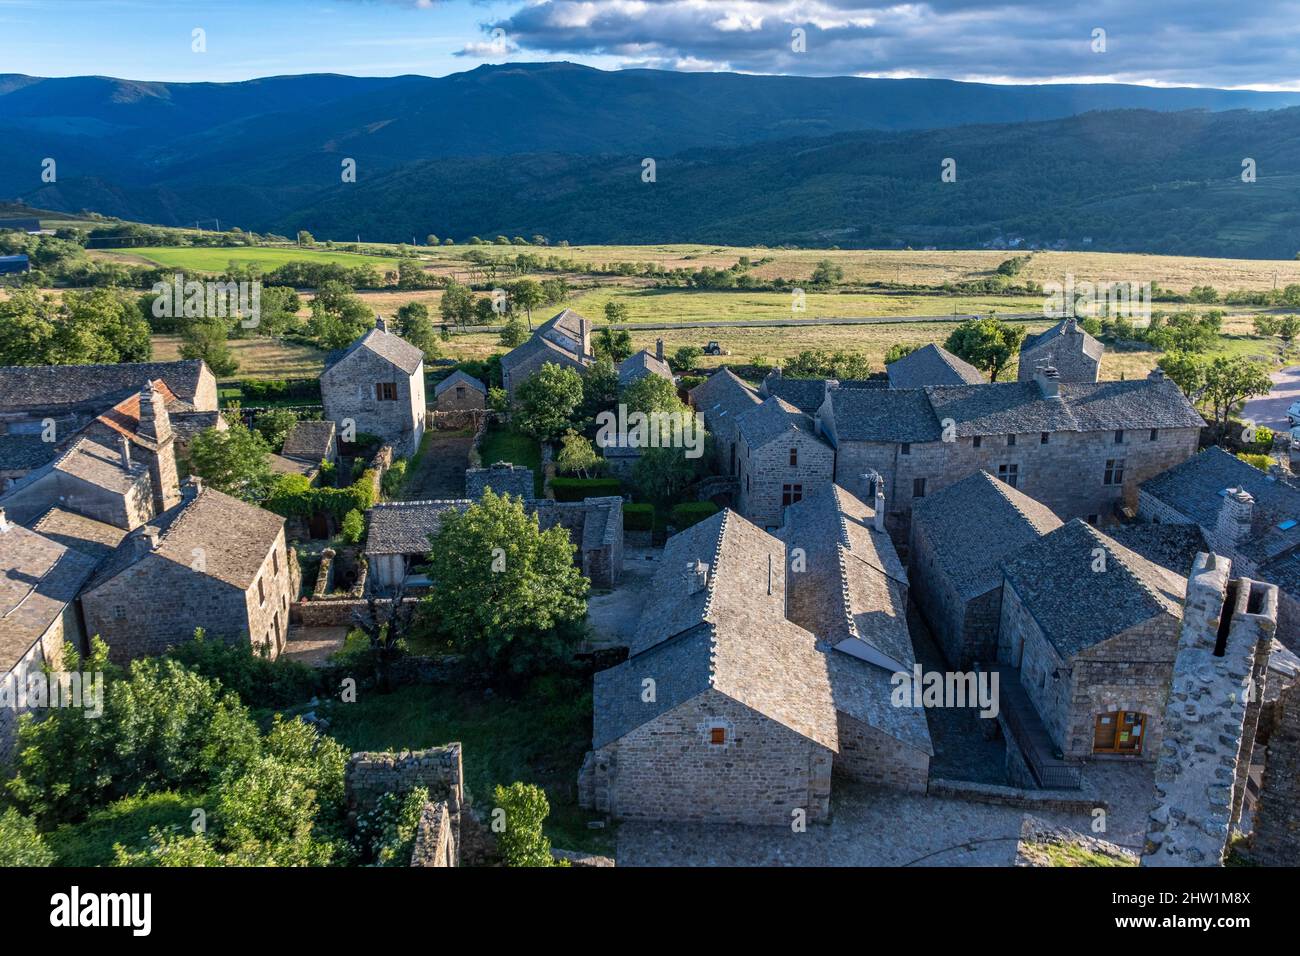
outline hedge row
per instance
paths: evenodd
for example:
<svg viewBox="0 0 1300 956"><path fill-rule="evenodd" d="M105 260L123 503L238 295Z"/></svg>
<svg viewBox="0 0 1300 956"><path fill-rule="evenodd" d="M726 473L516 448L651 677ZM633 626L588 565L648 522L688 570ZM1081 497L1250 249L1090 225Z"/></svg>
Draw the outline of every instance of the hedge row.
<svg viewBox="0 0 1300 956"><path fill-rule="evenodd" d="M672 523L679 532L717 513L719 509L717 505L709 501L681 503L672 508Z"/></svg>
<svg viewBox="0 0 1300 956"><path fill-rule="evenodd" d="M614 478L557 478L551 480L550 486L556 500L564 502L580 501L589 497L621 496L622 492L621 480Z"/></svg>
<svg viewBox="0 0 1300 956"><path fill-rule="evenodd" d="M623 522L625 531L649 531L653 530L655 518L655 512L652 504L632 504L624 503L623 508Z"/></svg>

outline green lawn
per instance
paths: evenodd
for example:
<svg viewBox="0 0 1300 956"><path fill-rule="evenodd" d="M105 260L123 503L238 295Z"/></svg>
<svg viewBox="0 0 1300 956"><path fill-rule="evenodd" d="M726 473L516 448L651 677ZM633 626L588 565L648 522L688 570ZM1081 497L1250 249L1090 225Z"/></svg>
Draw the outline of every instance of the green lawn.
<svg viewBox="0 0 1300 956"><path fill-rule="evenodd" d="M387 695L370 692L351 704L334 702L322 708L330 720L330 734L352 752L418 749L462 742L465 779L473 802L483 820L490 813L494 785L522 781L544 786L552 808L546 829L555 846L592 852L609 852L613 836L608 829L588 830L586 821L598 818L577 808L576 781L582 759L591 742L592 719L590 681L581 679L542 677L516 699L500 693L487 697L482 689L442 686L405 686Z"/></svg>
<svg viewBox="0 0 1300 956"><path fill-rule="evenodd" d="M539 497L543 494L544 475L542 471L540 446L534 439L505 427L498 425L492 425L485 435L481 446L482 465L487 466L500 461L508 462L533 469L535 489L534 494Z"/></svg>
<svg viewBox="0 0 1300 956"><path fill-rule="evenodd" d="M371 265L384 270L396 269L398 260L390 257L370 256L349 253L291 247L279 248L244 247L141 247L116 249L103 251L142 257L163 267L218 273L224 272L231 262L246 264L257 263L267 271L291 262L333 263L347 267Z"/></svg>

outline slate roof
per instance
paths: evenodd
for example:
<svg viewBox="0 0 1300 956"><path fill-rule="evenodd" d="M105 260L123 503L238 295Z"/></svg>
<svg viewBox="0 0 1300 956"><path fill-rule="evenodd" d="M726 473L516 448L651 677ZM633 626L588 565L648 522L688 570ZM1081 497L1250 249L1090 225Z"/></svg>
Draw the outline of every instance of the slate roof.
<svg viewBox="0 0 1300 956"><path fill-rule="evenodd" d="M711 688L829 749L838 750L837 716L827 662L811 634L783 618L785 550L781 542L727 509L670 538L651 592L659 596L644 609L630 659L594 676L594 746L600 747ZM688 565L698 561L708 565L708 585L692 593L684 584ZM656 698L650 704L641 700L645 676L656 680Z"/></svg>
<svg viewBox="0 0 1300 956"><path fill-rule="evenodd" d="M791 378L779 375L769 375L763 382L762 391L765 395L778 397L807 414L815 414L824 401L826 390L827 380L818 378Z"/></svg>
<svg viewBox="0 0 1300 956"><path fill-rule="evenodd" d="M52 508L32 523L32 529L49 539L88 556L97 564L107 559L128 534L125 530L57 506Z"/></svg>
<svg viewBox="0 0 1300 956"><path fill-rule="evenodd" d="M913 508L912 524L931 544L937 564L963 599L971 599L1000 587L1002 580L1001 562L1063 524L1050 509L983 470L972 475L916 502Z"/></svg>
<svg viewBox="0 0 1300 956"><path fill-rule="evenodd" d="M756 449L792 431L803 432L820 440L814 419L780 398L774 396L738 415L735 420L737 429L751 449Z"/></svg>
<svg viewBox="0 0 1300 956"><path fill-rule="evenodd" d="M18 471L34 469L48 462L56 455L58 446L54 443L43 441L40 434L28 434L19 433L0 435L0 470L11 470Z"/></svg>
<svg viewBox="0 0 1300 956"><path fill-rule="evenodd" d="M99 567L86 590L94 589L126 570L148 553L191 568L194 564L197 550L203 557L203 574L245 591L252 585L285 522L280 516L227 495L215 489L206 487L151 520L148 525L159 530L159 547L147 553L134 541L136 534L129 535Z"/></svg>
<svg viewBox="0 0 1300 956"><path fill-rule="evenodd" d="M1104 352L1103 344L1077 325L1077 320L1069 318L1060 322L1043 332L1029 336L1022 342L1020 352L1021 356L1042 346L1054 344L1064 346L1075 347L1074 341L1060 341L1067 337L1079 337L1079 347L1088 356L1098 361L1102 359Z"/></svg>
<svg viewBox="0 0 1300 956"><path fill-rule="evenodd" d="M132 458L129 468L123 466L120 449L111 449L88 438L80 438L68 447L53 463L54 470L59 471L115 493L124 495L130 492L148 471L148 466L138 458Z"/></svg>
<svg viewBox="0 0 1300 956"><path fill-rule="evenodd" d="M1137 625L1163 615L1181 619L1187 579L1157 565L1079 519L1074 519L1025 549L1003 565L1005 577L1048 640L1064 660ZM1099 547L1103 552L1105 571L1093 571Z"/></svg>
<svg viewBox="0 0 1300 956"><path fill-rule="evenodd" d="M113 404L134 392L138 393L148 381L162 379L179 399L190 402L195 398L204 363L198 359L169 362L130 363L87 365L0 367L0 411L32 409L47 410L98 402L103 408Z"/></svg>
<svg viewBox="0 0 1300 956"><path fill-rule="evenodd" d="M424 358L423 352L394 333L376 327L369 330L350 345L335 359L328 362L325 372L328 372L360 350L365 349L383 358L407 375L415 374Z"/></svg>
<svg viewBox="0 0 1300 956"><path fill-rule="evenodd" d="M501 361L503 367L510 368L539 351L554 353L582 363L588 358L581 353L581 332L579 323L584 319L580 314L570 309L565 309L537 327L527 341L503 355ZM593 328L588 320L589 335Z"/></svg>
<svg viewBox="0 0 1300 956"><path fill-rule="evenodd" d="M1211 446L1189 459L1142 483L1140 490L1169 506L1204 528L1214 529L1223 500L1222 493L1226 488L1244 488L1255 500L1255 514L1267 522L1274 523L1290 518L1300 522L1300 488L1286 480L1279 480L1246 463L1217 446Z"/></svg>
<svg viewBox="0 0 1300 956"><path fill-rule="evenodd" d="M656 375L669 381L673 382L673 375L671 369L667 363L658 359L656 353L643 349L633 354L619 364L617 368L618 379L620 387L625 387L649 375Z"/></svg>
<svg viewBox="0 0 1300 956"><path fill-rule="evenodd" d="M455 386L460 385L472 388L486 396L487 388L483 383L461 369L457 369L448 376L437 383L434 387L434 393L435 397Z"/></svg>
<svg viewBox="0 0 1300 956"><path fill-rule="evenodd" d="M705 416L710 431L717 431L722 424L734 421L743 412L762 403L763 399L755 390L728 369L723 368L690 391L692 404Z"/></svg>
<svg viewBox="0 0 1300 956"><path fill-rule="evenodd" d="M96 566L93 558L51 540L38 533L9 522L0 534L0 676L8 674L73 600Z"/></svg>
<svg viewBox="0 0 1300 956"><path fill-rule="evenodd" d="M942 434L939 423L925 391L920 389L852 389L840 388L831 390L831 411L834 421L834 439L837 443L845 441L893 442L920 442L938 441Z"/></svg>
<svg viewBox="0 0 1300 956"><path fill-rule="evenodd" d="M977 368L937 344L928 344L886 366L890 386L897 388L914 388L926 386L950 386L985 383L986 379Z"/></svg>
<svg viewBox="0 0 1300 956"><path fill-rule="evenodd" d="M335 436L336 427L333 421L300 421L296 422L286 435L280 454L288 458L296 458L318 463L328 455Z"/></svg>
<svg viewBox="0 0 1300 956"><path fill-rule="evenodd" d="M1114 540L1152 562L1175 574L1185 577L1189 575L1197 553L1212 551L1198 525L1189 524L1147 523L1141 522L1109 528L1107 532Z"/></svg>
<svg viewBox="0 0 1300 956"><path fill-rule="evenodd" d="M468 499L432 500L377 503L368 513L366 554L426 554L431 550L430 537L440 531L443 515L450 510L464 511L472 502Z"/></svg>

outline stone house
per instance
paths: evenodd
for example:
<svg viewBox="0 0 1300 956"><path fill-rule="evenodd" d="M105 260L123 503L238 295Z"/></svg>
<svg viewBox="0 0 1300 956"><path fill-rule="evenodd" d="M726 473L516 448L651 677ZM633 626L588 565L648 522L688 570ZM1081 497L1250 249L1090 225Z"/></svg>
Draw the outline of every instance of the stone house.
<svg viewBox="0 0 1300 956"><path fill-rule="evenodd" d="M1061 518L1082 517L1095 524L1111 523L1123 510L1136 510L1139 484L1194 455L1203 421L1177 387L1157 372L1145 380L1062 384L1046 372L1032 381L913 389L852 389L829 387L817 417L820 430L835 450L835 480L856 493L867 494L865 474L880 474L891 491L890 522L905 530L914 503L982 469L1044 504Z"/></svg>
<svg viewBox="0 0 1300 956"><path fill-rule="evenodd" d="M995 661L1002 599L1002 562L1063 524L1050 509L982 470L920 501L912 512L908 553L910 581L917 604L950 664L965 669L977 661L987 664Z"/></svg>
<svg viewBox="0 0 1300 956"><path fill-rule="evenodd" d="M1000 679L1010 758L1016 747L1035 774L1055 760L1118 759L1154 760L1160 751L1165 708L1182 621L1186 579L1154 564L1083 521L1076 518L1023 549L1005 563L998 652L1003 669ZM1033 712L1018 705L1022 694Z"/></svg>
<svg viewBox="0 0 1300 956"><path fill-rule="evenodd" d="M570 309L565 309L538 327L527 341L502 356L501 365L504 389L512 402L519 386L548 363L582 372L595 360L591 342L591 325L589 320Z"/></svg>
<svg viewBox="0 0 1300 956"><path fill-rule="evenodd" d="M1039 334L1026 337L1021 346L1019 356L1018 380L1022 382L1033 381L1036 373L1050 367L1057 371L1059 380L1066 383L1094 383L1098 381L1104 348L1100 342L1081 328L1074 317L1070 317Z"/></svg>
<svg viewBox="0 0 1300 956"><path fill-rule="evenodd" d="M11 757L19 716L41 700L27 697L28 676L40 674L44 666L56 671L62 668L64 645L69 643L80 652L85 649L85 638L76 609L75 597L96 566L92 558L13 523L0 508L0 700L0 765Z"/></svg>
<svg viewBox="0 0 1300 956"><path fill-rule="evenodd" d="M899 591L866 566L867 555L880 556L860 534L869 514L858 503L845 509L828 491L825 501L810 502L798 539L820 549L810 560L824 573L830 556L823 530L844 520L852 525L837 545L836 574L808 575L808 582L823 581L827 590L794 601L787 575L787 545L728 509L670 538L651 589L661 597L644 608L624 663L595 674L593 750L588 754L579 778L579 803L618 818L784 825L797 818L825 820L834 772L923 790L931 750L923 712L894 709L887 694L893 655L884 653L898 637ZM786 616L788 606L820 631L816 634ZM849 587L856 600L845 601L844 588ZM874 607L888 593L889 607Z"/></svg>
<svg viewBox="0 0 1300 956"><path fill-rule="evenodd" d="M656 349L653 353L648 350L640 350L621 362L617 367L618 381L620 389L624 388L647 376L656 375L671 383L675 381L672 371L665 357L663 339L659 337L656 341Z"/></svg>
<svg viewBox="0 0 1300 956"><path fill-rule="evenodd" d="M937 344L928 344L911 352L902 358L885 366L891 388L916 388L930 386L955 386L987 383L985 377L977 368Z"/></svg>
<svg viewBox="0 0 1300 956"><path fill-rule="evenodd" d="M473 502L468 499L381 502L373 506L367 514L366 557L369 577L377 588L389 593L405 579L408 586L425 586L429 581L418 569L427 559L431 549L431 537L440 531L443 516L450 510L462 511Z"/></svg>
<svg viewBox="0 0 1300 956"><path fill-rule="evenodd" d="M784 509L801 500L805 493L830 484L834 468L834 452L818 434L814 419L775 396L739 414L735 420L737 477L738 481L737 510L748 519L763 527L774 528L782 525Z"/></svg>
<svg viewBox="0 0 1300 956"><path fill-rule="evenodd" d="M375 327L359 338L338 357L329 362L320 380L325 419L334 421L346 438L345 422L354 422L356 432L377 435L392 446L399 456L412 457L418 450L425 427L426 412L423 352L388 330L384 320L379 318Z"/></svg>
<svg viewBox="0 0 1300 956"><path fill-rule="evenodd" d="M201 424L219 416L215 376L200 359L174 362L127 363L108 365L0 367L0 494L35 469L49 463L79 437L86 437L83 431L101 415L109 419L99 425L124 426L132 416L131 399L139 396L148 383L163 394L173 434L182 452ZM98 426L89 436L102 441L104 428Z"/></svg>
<svg viewBox="0 0 1300 956"><path fill-rule="evenodd" d="M481 381L458 369L450 375L438 382L434 388L434 406L437 411L458 411L487 409L487 388Z"/></svg>
<svg viewBox="0 0 1300 956"><path fill-rule="evenodd" d="M1186 461L1142 483L1138 496L1138 516L1148 522L1169 525L1192 525L1200 529L1210 549L1232 561L1236 574L1276 585L1279 589L1278 639L1292 651L1300 650L1300 486L1287 476L1262 472L1214 445Z"/></svg>
<svg viewBox="0 0 1300 956"><path fill-rule="evenodd" d="M86 438L79 439L54 460L27 475L0 498L0 505L6 508L15 522L30 523L53 507L64 507L101 522L129 531L141 526L157 514L152 480L148 464L133 455L131 442L123 436L118 438L116 450Z"/></svg>
<svg viewBox="0 0 1300 956"><path fill-rule="evenodd" d="M737 472L737 437L735 422L740 414L762 403L763 399L758 392L725 367L690 391L688 397L689 403L704 419L706 429L714 440L715 464L720 474L734 477Z"/></svg>
<svg viewBox="0 0 1300 956"><path fill-rule="evenodd" d="M541 531L559 525L566 529L575 548L575 562L596 589L612 589L622 580L624 540L622 501L620 496L586 498L580 502L562 502L546 499L535 502L534 506Z"/></svg>
<svg viewBox="0 0 1300 956"><path fill-rule="evenodd" d="M283 518L209 488L192 477L183 489L181 502L131 534L99 565L80 597L87 633L100 635L110 648L110 656L116 663L158 653L192 638L196 628L202 627L211 639L247 643L275 658L284 649L290 605L297 598L300 580L296 557L286 546Z"/></svg>

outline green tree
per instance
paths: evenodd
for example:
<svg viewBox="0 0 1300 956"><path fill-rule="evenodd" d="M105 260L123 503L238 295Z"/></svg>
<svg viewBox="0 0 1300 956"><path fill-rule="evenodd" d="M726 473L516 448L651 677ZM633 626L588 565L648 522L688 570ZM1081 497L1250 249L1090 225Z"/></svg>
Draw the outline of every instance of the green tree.
<svg viewBox="0 0 1300 956"><path fill-rule="evenodd" d="M441 348L427 306L419 302L409 302L399 307L395 316L399 334L408 342L421 350L428 361L440 356Z"/></svg>
<svg viewBox="0 0 1300 956"><path fill-rule="evenodd" d="M632 470L632 481L640 496L662 507L672 503L700 476L706 456L696 459L687 458L684 449L671 447L644 448Z"/></svg>
<svg viewBox="0 0 1300 956"><path fill-rule="evenodd" d="M436 246L440 244L439 237L431 233L426 236L426 245L432 246Z"/></svg>
<svg viewBox="0 0 1300 956"><path fill-rule="evenodd" d="M821 288L834 285L843 280L843 269L831 260L823 259L817 263L810 278L810 287Z"/></svg>
<svg viewBox="0 0 1300 956"><path fill-rule="evenodd" d="M239 421L230 421L227 429L209 428L199 433L192 442L189 457L192 470L216 489L249 502L258 503L269 493L274 480L267 458L270 449L262 435L247 428Z"/></svg>
<svg viewBox="0 0 1300 956"><path fill-rule="evenodd" d="M677 349L673 356L672 365L675 372L689 372L703 355L703 350L697 346L686 345Z"/></svg>
<svg viewBox="0 0 1300 956"><path fill-rule="evenodd" d="M992 316L985 318L967 320L952 331L945 343L945 348L989 375L991 381L997 381L999 375L1017 355L1020 346L1026 335L1026 328L1005 323Z"/></svg>
<svg viewBox="0 0 1300 956"><path fill-rule="evenodd" d="M315 245L316 241L311 233L305 230L300 230L297 234L297 242L299 246L310 247Z"/></svg>
<svg viewBox="0 0 1300 956"><path fill-rule="evenodd" d="M33 819L22 815L17 809L10 807L0 814L0 867L48 867L54 864L54 854L45 843Z"/></svg>
<svg viewBox="0 0 1300 956"><path fill-rule="evenodd" d="M352 509L345 514L341 524L340 532L345 542L352 544L359 542L365 530L364 518L359 510Z"/></svg>
<svg viewBox="0 0 1300 956"><path fill-rule="evenodd" d="M601 412L614 409L619 399L619 383L617 371L613 363L607 358L600 358L587 368L583 374L583 398L578 413L578 418L585 428L592 424Z"/></svg>
<svg viewBox="0 0 1300 956"><path fill-rule="evenodd" d="M589 472L600 464L601 458L595 451L591 442L586 438L569 428L561 439L561 447L555 459L558 469L567 474L577 474L584 478L588 477Z"/></svg>
<svg viewBox="0 0 1300 956"><path fill-rule="evenodd" d="M497 674L521 677L565 664L578 638L590 584L573 563L574 547L566 530L557 525L542 532L536 516L527 512L521 499L497 495L490 490L463 512L447 512L434 539L426 571L431 582L431 593L423 600L439 632L473 663Z"/></svg>
<svg viewBox="0 0 1300 956"><path fill-rule="evenodd" d="M1253 396L1269 394L1272 384L1266 365L1241 356L1213 358L1206 367L1203 395L1211 410L1214 422L1220 435L1225 431L1229 415L1237 404Z"/></svg>
<svg viewBox="0 0 1300 956"><path fill-rule="evenodd" d="M271 409L266 411L258 413L254 420L254 427L266 442L270 450L275 451L282 447L287 436L297 423L298 417L294 411L287 409Z"/></svg>
<svg viewBox="0 0 1300 956"><path fill-rule="evenodd" d="M327 281L319 287L310 307L311 314L307 324L307 333L325 349L338 349L345 348L371 328L374 322L372 313L362 300L344 283L336 281Z"/></svg>
<svg viewBox="0 0 1300 956"><path fill-rule="evenodd" d="M444 290L440 305L440 312L444 324L456 327L460 327L471 324L475 317L475 302L473 293L468 287L451 279Z"/></svg>
<svg viewBox="0 0 1300 956"><path fill-rule="evenodd" d="M596 358L606 357L616 364L629 357L633 351L630 333L626 330L616 331L609 328L603 328L596 335L592 347Z"/></svg>
<svg viewBox="0 0 1300 956"><path fill-rule="evenodd" d="M622 400L627 405L629 412L679 412L685 410L685 406L679 399L675 385L671 382L657 375L647 375L638 379L622 390Z"/></svg>
<svg viewBox="0 0 1300 956"><path fill-rule="evenodd" d="M1175 383L1189 400L1195 404L1199 403L1205 384L1205 361L1196 356L1178 351L1165 352L1157 364L1165 373L1167 377Z"/></svg>
<svg viewBox="0 0 1300 956"><path fill-rule="evenodd" d="M514 348L524 343L531 336L525 324L517 319L511 319L502 329L499 336L499 343L505 348Z"/></svg>
<svg viewBox="0 0 1300 956"><path fill-rule="evenodd" d="M539 441L552 441L573 425L575 412L583 398L583 378L575 370L548 362L518 387L516 394L517 407L516 422L519 429Z"/></svg>
<svg viewBox="0 0 1300 956"><path fill-rule="evenodd" d="M534 280L528 279L522 279L512 284L509 289L509 299L512 309L519 308L525 311L530 332L532 328L531 314L534 307L544 304L545 296L540 284Z"/></svg>
<svg viewBox="0 0 1300 956"><path fill-rule="evenodd" d="M898 361L920 348L922 346L915 344L894 343L888 349L883 362L888 365Z"/></svg>
<svg viewBox="0 0 1300 956"><path fill-rule="evenodd" d="M293 288L281 286L267 286L262 289L260 296L260 314L256 328L257 334L270 337L280 336L297 328L299 324L298 313L301 307L300 299Z"/></svg>
<svg viewBox="0 0 1300 956"><path fill-rule="evenodd" d="M504 811L504 828L498 836L498 843L506 865L510 867L548 867L556 865L551 853L551 846L543 828L550 811L549 803L543 790L536 785L516 782L506 787L498 785L494 788L493 797L496 806Z"/></svg>
<svg viewBox="0 0 1300 956"><path fill-rule="evenodd" d="M181 333L182 341L180 352L182 359L202 359L217 377L231 376L240 366L228 344L229 329L226 321L219 318L196 318L185 320Z"/></svg>
<svg viewBox="0 0 1300 956"><path fill-rule="evenodd" d="M604 310L605 319L609 322L622 324L628 322L630 317L629 311L626 303L616 299L613 299L606 303Z"/></svg>

